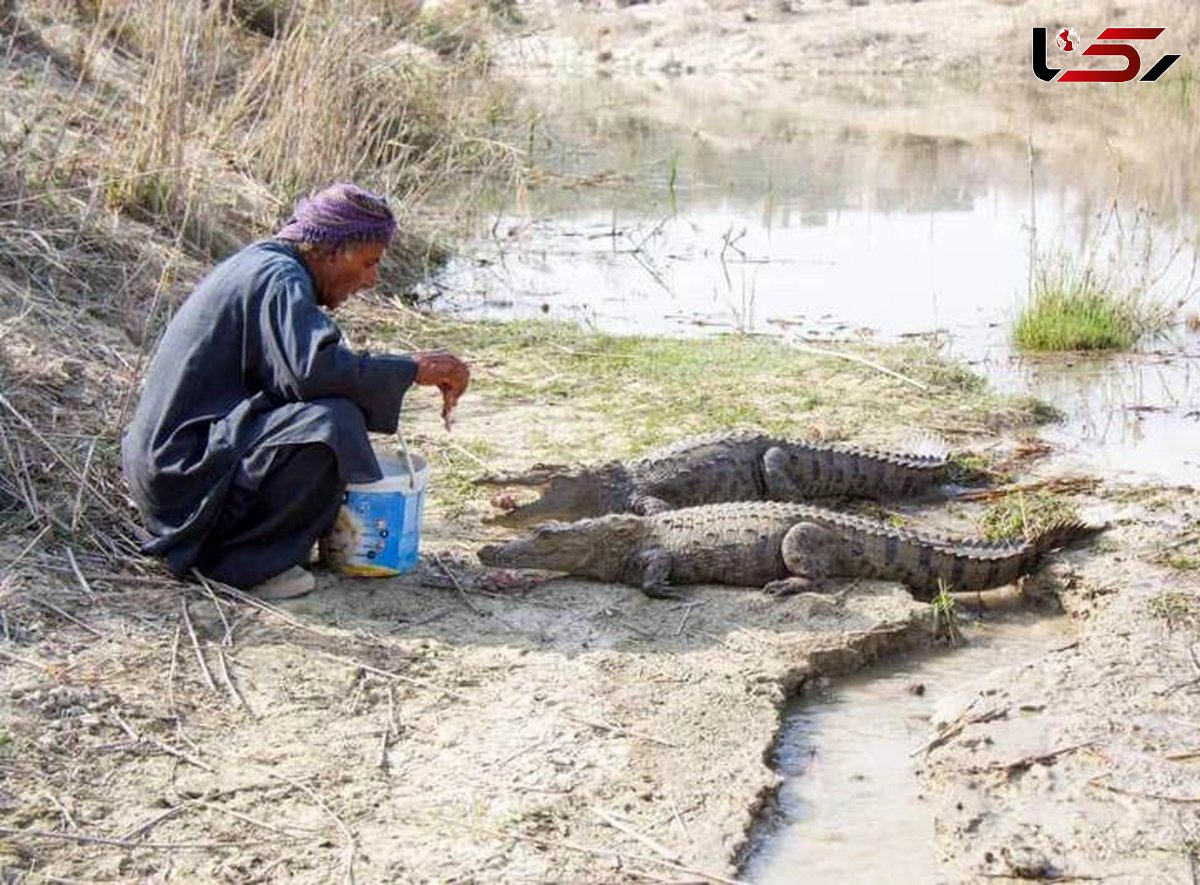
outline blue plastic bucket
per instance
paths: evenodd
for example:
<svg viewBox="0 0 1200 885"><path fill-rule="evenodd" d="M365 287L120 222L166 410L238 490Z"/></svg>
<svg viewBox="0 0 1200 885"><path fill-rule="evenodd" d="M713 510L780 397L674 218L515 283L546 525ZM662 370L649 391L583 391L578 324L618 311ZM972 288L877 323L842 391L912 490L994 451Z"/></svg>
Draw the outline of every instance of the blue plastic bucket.
<svg viewBox="0 0 1200 885"><path fill-rule="evenodd" d="M421 522L428 472L425 460L413 455L411 461L414 475L410 476L407 464L402 460L383 457L378 458L384 477L373 483L348 485L332 531L321 543L321 555L327 563L343 574L359 576L393 576L412 569L418 562Z"/></svg>

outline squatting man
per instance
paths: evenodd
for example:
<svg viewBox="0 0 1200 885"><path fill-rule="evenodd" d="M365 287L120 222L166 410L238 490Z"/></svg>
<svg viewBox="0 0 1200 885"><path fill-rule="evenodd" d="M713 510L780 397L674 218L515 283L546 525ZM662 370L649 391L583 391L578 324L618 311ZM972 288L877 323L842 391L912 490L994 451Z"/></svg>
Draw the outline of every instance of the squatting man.
<svg viewBox="0 0 1200 885"><path fill-rule="evenodd" d="M412 384L437 386L442 393L445 422L469 383L469 368L454 355L439 352L398 355L356 353L344 345L339 327L328 314L356 293L377 284L379 263L396 229L395 219L385 199L351 184L335 184L298 203L291 218L272 238L252 244L218 265L197 286L168 324L149 369L139 404L122 438L122 469L149 536L143 550L161 557L177 577L192 570L265 598L295 597L314 589L314 578L302 567L316 539L332 527L346 484L376 481L382 476L367 433L395 433L404 395Z"/></svg>

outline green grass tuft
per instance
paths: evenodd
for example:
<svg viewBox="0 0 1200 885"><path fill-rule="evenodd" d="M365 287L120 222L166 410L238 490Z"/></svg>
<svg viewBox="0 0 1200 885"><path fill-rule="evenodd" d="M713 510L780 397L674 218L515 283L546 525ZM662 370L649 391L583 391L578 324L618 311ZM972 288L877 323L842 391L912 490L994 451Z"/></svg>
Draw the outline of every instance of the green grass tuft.
<svg viewBox="0 0 1200 885"><path fill-rule="evenodd" d="M1147 600L1147 611L1152 616L1166 621L1169 628L1183 627L1194 628L1200 625L1200 605L1193 594L1176 591L1164 591Z"/></svg>
<svg viewBox="0 0 1200 885"><path fill-rule="evenodd" d="M1068 258L1060 258L1057 262L1039 268L1033 300L1020 313L1012 331L1012 341L1019 350L1037 352L1129 350L1145 335L1159 331L1170 318L1160 307L1146 302L1136 290L1119 294L1112 283L1100 279L1089 269L1079 269Z"/></svg>
<svg viewBox="0 0 1200 885"><path fill-rule="evenodd" d="M1033 302L1019 317L1013 331L1013 340L1017 347L1026 351L1125 350L1133 346L1139 336L1136 320L1127 307L1105 293L1085 290L1069 291L1039 290Z"/></svg>
<svg viewBox="0 0 1200 885"><path fill-rule="evenodd" d="M1018 541L1035 536L1040 532L1056 524L1078 518L1077 511L1072 504L1060 497L1048 494L1025 495L1021 492L1007 496L986 508L980 518L980 530L984 537L991 541Z"/></svg>

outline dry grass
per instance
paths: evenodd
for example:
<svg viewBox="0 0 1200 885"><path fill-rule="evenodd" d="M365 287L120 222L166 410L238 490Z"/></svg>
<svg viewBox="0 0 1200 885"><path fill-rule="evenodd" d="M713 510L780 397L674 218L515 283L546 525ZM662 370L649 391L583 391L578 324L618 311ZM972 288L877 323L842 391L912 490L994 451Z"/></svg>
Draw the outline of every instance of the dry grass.
<svg viewBox="0 0 1200 885"><path fill-rule="evenodd" d="M433 16L406 11L405 4L335 2L300 4L264 0L217 3L188 0L167 4L133 0L42 0L22 6L23 17L9 27L23 31L44 50L16 58L8 71L21 131L17 167L45 166L77 183L102 183L106 203L214 256L277 222L297 195L338 179L352 179L390 194L410 228L430 197L467 181L492 181L518 174L522 160L504 141L510 105L508 89L487 77L487 53L478 33L491 14L463 4ZM278 24L274 37L263 36L265 15ZM53 29L34 28L32 21L53 23Z"/></svg>
<svg viewBox="0 0 1200 885"><path fill-rule="evenodd" d="M204 686L176 679L180 642L201 657L185 601L200 596L220 608L217 596L169 578L160 564L137 554L139 531L119 474L119 439L139 386L142 366L173 306L215 258L276 224L296 193L337 178L355 178L391 194L410 230L426 198L463 176L513 175L517 157L494 138L507 98L483 78L487 60L479 41L451 40L434 22L420 22L420 34L443 36L438 52L413 47L386 54L417 31L417 20L380 17L400 3L314 3L270 19L275 36L265 34L272 1L0 0L0 416L0 663L12 681L52 699L44 717L25 707L0 729L0 762L7 772L0 813L6 832L0 879L19 881L72 844L30 845L26 831L57 830L61 821L41 817L41 794L64 796L62 808L106 800L92 783L94 773L120 757L79 743L55 704L120 704L134 746L167 747L171 729L150 738L164 721L180 725L179 709L204 707ZM397 251L421 259L431 251L417 236ZM218 676L236 666L215 655ZM150 674L172 674L161 692ZM91 720L117 715L97 707Z"/></svg>
<svg viewBox="0 0 1200 885"><path fill-rule="evenodd" d="M155 2L141 0L31 0L0 4L0 22L7 47L0 94L0 291L0 509L7 528L49 537L55 533L102 552L129 554L136 546L118 475L119 434L137 386L145 351L173 304L208 263L277 223L297 194L336 179L353 179L390 193L408 230L429 198L469 177L480 182L518 173L521 158L494 135L504 125L508 94L488 79L486 48L479 38L491 12L463 4L433 18L402 4L255 0ZM395 250L410 265L438 256L425 237L413 236Z"/></svg>
<svg viewBox="0 0 1200 885"><path fill-rule="evenodd" d="M88 217L87 205L63 196L54 199L23 195L25 183L10 172L0 176L0 446L0 506L7 501L6 527L13 532L49 533L114 554L127 555L135 551L134 528L118 476L118 434L135 385L144 344L152 338L145 325L132 319L143 314L142 294L162 291L179 262L130 225L114 224L112 217Z"/></svg>

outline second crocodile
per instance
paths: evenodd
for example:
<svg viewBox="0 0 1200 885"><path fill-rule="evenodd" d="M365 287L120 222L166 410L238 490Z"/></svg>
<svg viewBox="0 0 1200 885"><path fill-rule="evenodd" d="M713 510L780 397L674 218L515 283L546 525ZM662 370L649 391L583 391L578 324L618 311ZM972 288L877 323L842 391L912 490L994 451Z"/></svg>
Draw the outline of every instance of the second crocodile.
<svg viewBox="0 0 1200 885"><path fill-rule="evenodd" d="M554 522L541 525L524 537L480 549L479 558L486 565L555 571L638 586L649 596L671 596L669 585L714 583L764 588L769 593L784 594L817 589L825 578L864 577L901 581L922 595L932 596L940 589L973 592L1006 585L1032 570L1046 551L1095 534L1102 529L1073 521L1060 523L1021 543L1000 543L935 536L813 506L770 502L720 504L669 511L646 517L617 513L567 524Z"/></svg>
<svg viewBox="0 0 1200 885"><path fill-rule="evenodd" d="M539 465L524 473L482 477L479 484L544 486L540 498L526 505L514 506L488 521L516 527L547 520L570 520L613 513L653 514L671 509L725 502L774 500L791 502L830 497L890 499L923 493L944 479L949 461L944 451L933 454L890 452L851 445L790 441L755 432L733 432L694 437L652 452L629 463L614 461L591 467Z"/></svg>

